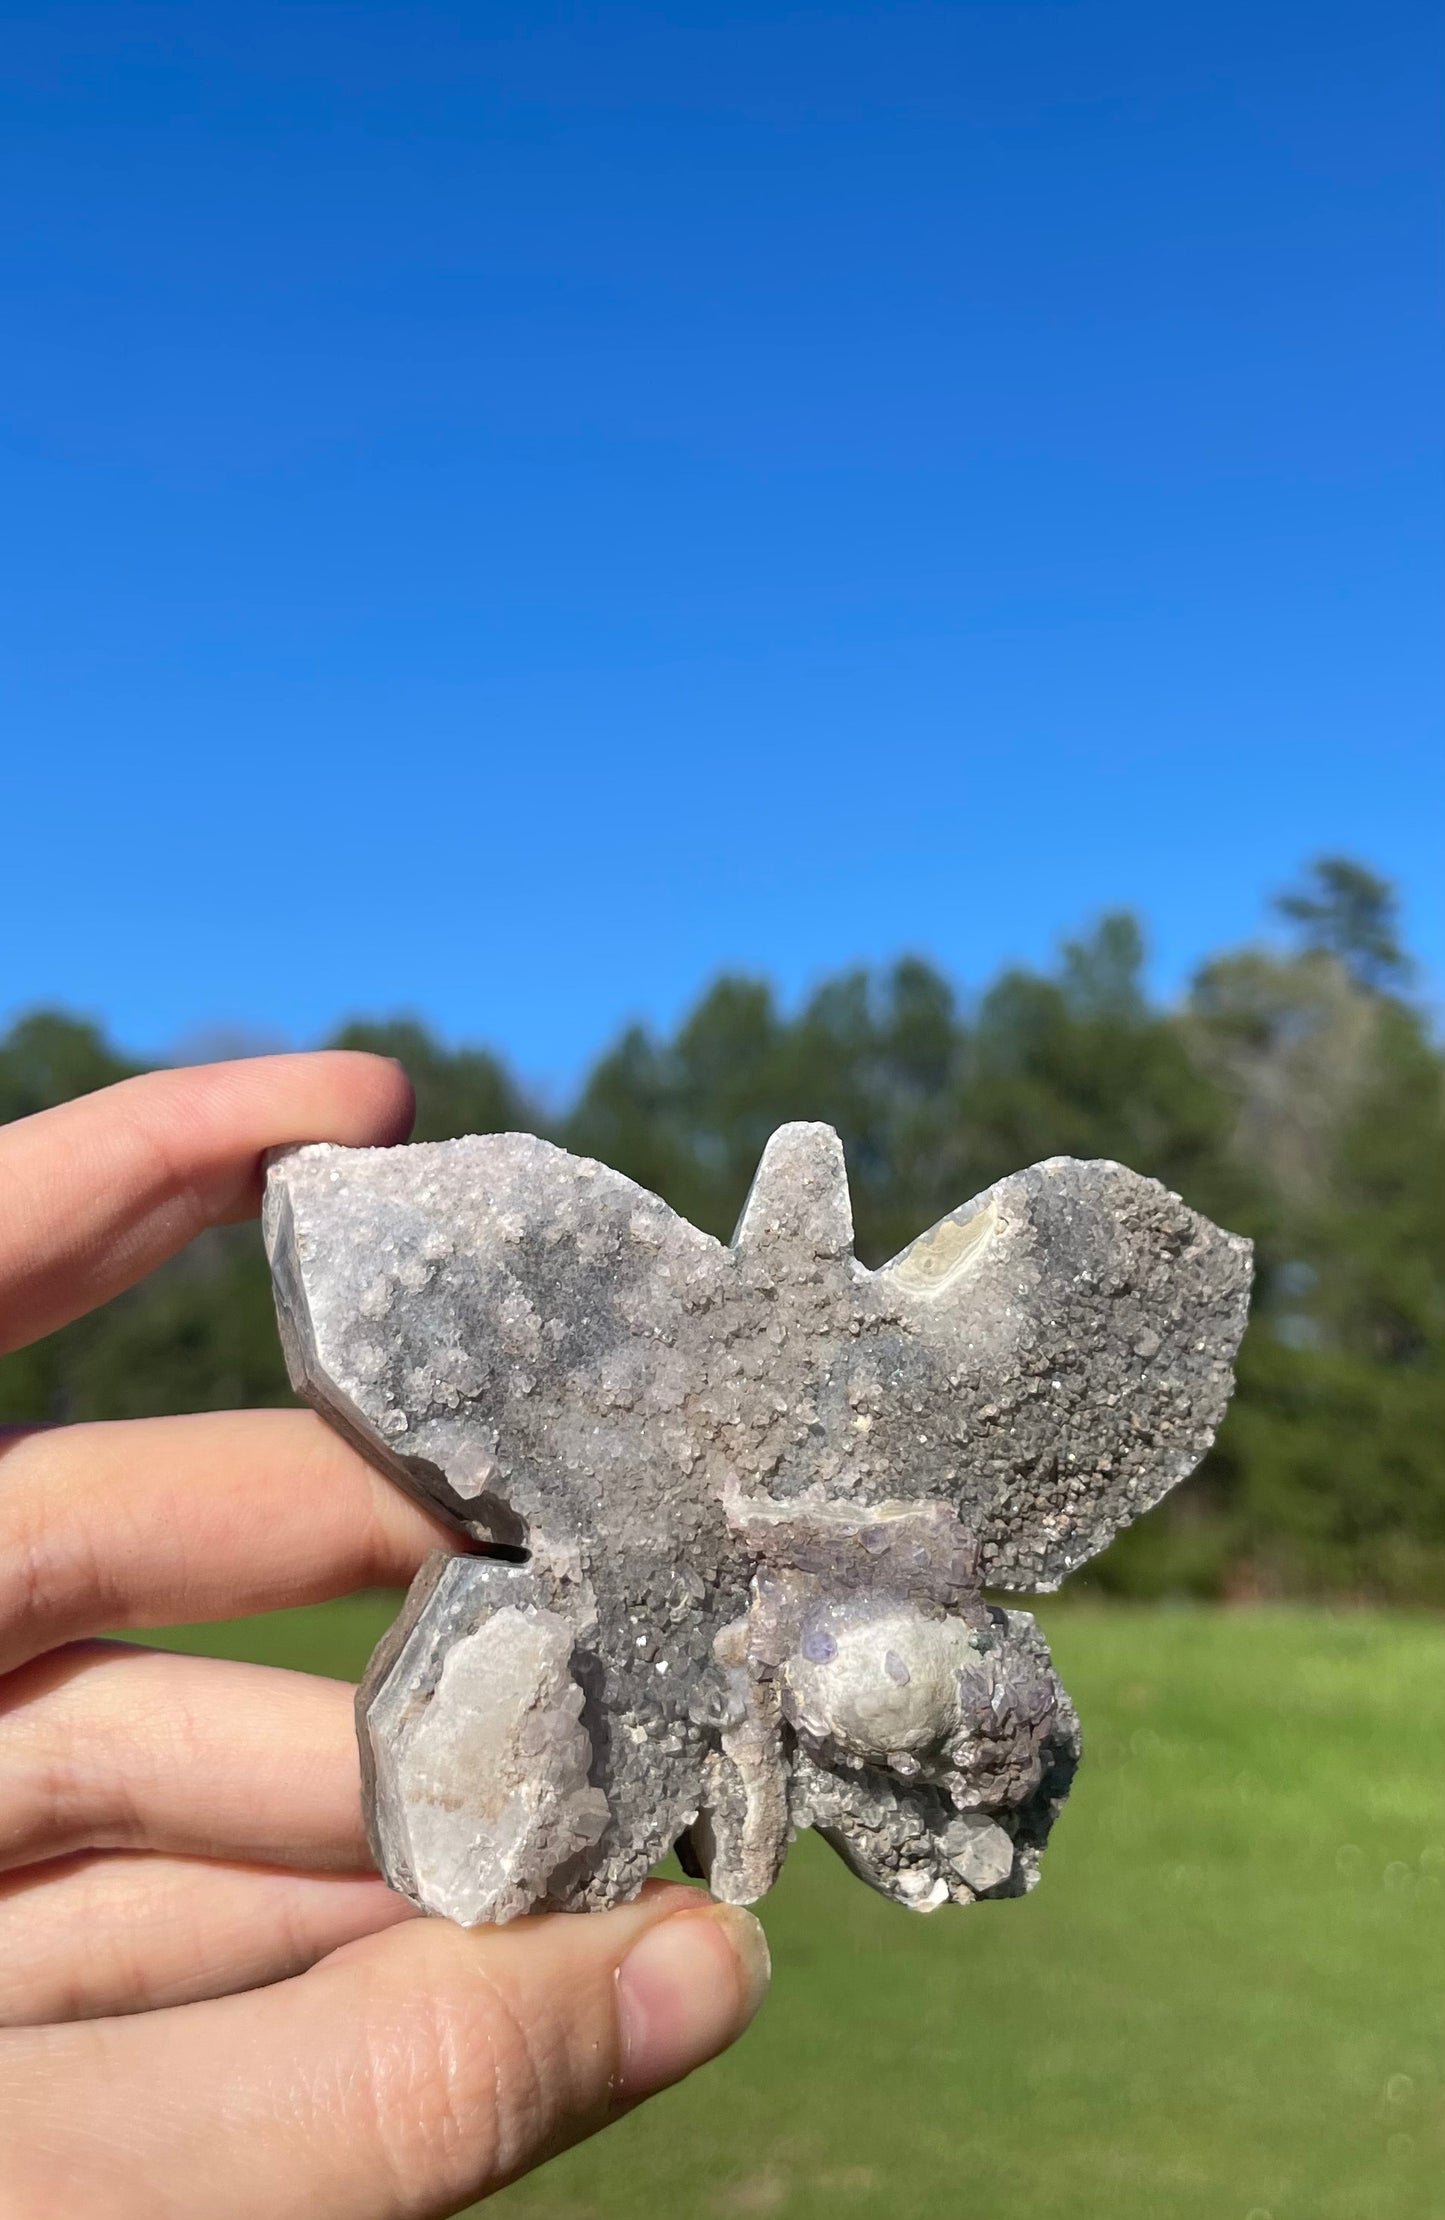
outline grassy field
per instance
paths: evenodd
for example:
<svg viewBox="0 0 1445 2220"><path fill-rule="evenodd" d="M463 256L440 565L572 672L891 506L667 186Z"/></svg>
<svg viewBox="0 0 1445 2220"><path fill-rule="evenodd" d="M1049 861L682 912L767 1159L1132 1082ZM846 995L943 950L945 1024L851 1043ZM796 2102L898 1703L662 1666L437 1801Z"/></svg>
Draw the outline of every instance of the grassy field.
<svg viewBox="0 0 1445 2220"><path fill-rule="evenodd" d="M1360 2220L1445 2220L1445 1623L1362 1614L1057 1609L1042 1614L1085 1726L1086 1763L1032 1899L921 1918L873 1898L811 1837L794 1850L783 1884L762 1908L776 1963L774 1998L738 2051L614 2130L503 2194L488 2210L541 2220L714 2220L759 2214L793 2220ZM362 1598L340 1607L170 1636L177 1644L356 1675L389 1604Z"/></svg>

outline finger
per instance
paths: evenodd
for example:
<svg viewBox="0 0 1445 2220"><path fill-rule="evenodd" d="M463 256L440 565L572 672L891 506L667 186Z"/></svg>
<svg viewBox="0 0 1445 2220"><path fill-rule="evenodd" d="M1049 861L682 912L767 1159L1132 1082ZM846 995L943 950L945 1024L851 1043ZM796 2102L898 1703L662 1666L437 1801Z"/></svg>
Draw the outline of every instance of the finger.
<svg viewBox="0 0 1445 2220"><path fill-rule="evenodd" d="M431 2220L497 2188L713 2056L745 2028L767 1984L766 1943L749 1913L667 1888L614 1911L581 1917L562 1914L471 1933L421 1920L347 1949L290 1984L129 2024L60 2031L14 2068L10 2114L18 2150L40 2154L13 2167L24 2208L86 2211L102 2186L143 2185L149 2220L253 2220L257 2213L335 2220Z"/></svg>
<svg viewBox="0 0 1445 2220"><path fill-rule="evenodd" d="M270 1057L143 1075L0 1129L0 1353L39 1338L132 1284L208 1226L251 1215L259 1204L261 1157L272 1146L314 1139L370 1146L405 1140L414 1112L410 1084L399 1066L384 1058L339 1051Z"/></svg>
<svg viewBox="0 0 1445 2220"><path fill-rule="evenodd" d="M255 1411L95 1424L30 1432L0 1442L0 1673L61 1642L109 1631L240 1615L318 1601L369 1586L403 1585L435 1548L457 1548L459 1537L415 1506L311 1412Z"/></svg>
<svg viewBox="0 0 1445 2220"><path fill-rule="evenodd" d="M361 1816L359 1767L351 1685L301 1673L89 1642L50 1653L0 1681L0 1870L89 1849L147 1850L355 1873L372 1870Z"/></svg>
<svg viewBox="0 0 1445 2220"><path fill-rule="evenodd" d="M23 2026L131 2012L244 1990L295 1974L349 1941L416 1915L375 1876L318 1877L238 1864L118 1852L63 1858L0 1878L0 2026Z"/></svg>

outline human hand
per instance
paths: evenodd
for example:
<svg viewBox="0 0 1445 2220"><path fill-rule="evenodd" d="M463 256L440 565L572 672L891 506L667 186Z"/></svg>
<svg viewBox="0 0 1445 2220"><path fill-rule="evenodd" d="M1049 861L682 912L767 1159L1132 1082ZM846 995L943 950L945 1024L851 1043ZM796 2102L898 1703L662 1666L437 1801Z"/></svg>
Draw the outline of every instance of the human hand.
<svg viewBox="0 0 1445 2220"><path fill-rule="evenodd" d="M260 1411L0 1434L0 2214L21 2220L419 2220L456 2211L710 2058L747 2025L767 1983L766 1945L752 1916L682 1888L651 1885L635 1903L603 1914L538 1917L475 1933L417 1917L368 1869L349 1687L303 1675L102 1642L105 1631L275 1609L408 1580L430 1551L457 1544L309 1412ZM255 1213L264 1150L292 1140L395 1143L410 1129L411 1091L398 1068L375 1057L331 1052L149 1075L0 1129L0 1353L36 1339L131 1284L206 1227Z"/></svg>

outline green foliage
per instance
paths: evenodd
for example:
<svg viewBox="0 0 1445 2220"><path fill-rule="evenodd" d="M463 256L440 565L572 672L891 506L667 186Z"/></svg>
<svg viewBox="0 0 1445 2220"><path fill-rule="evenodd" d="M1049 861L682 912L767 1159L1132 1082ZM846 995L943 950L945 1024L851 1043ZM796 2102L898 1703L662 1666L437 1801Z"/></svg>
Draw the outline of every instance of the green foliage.
<svg viewBox="0 0 1445 2220"><path fill-rule="evenodd" d="M1235 1406L1200 1476L1111 1550L1090 1577L1107 1589L1141 1593L1345 1592L1445 1602L1445 1064L1421 1010L1410 1001L1393 889L1358 864L1327 857L1278 905L1293 945L1235 950L1204 965L1182 1007L1164 1008L1148 994L1138 922L1118 912L1063 948L1052 971L1009 970L966 1010L937 971L919 959L827 980L791 1014L759 979L721 978L669 1039L635 1026L597 1064L553 1137L618 1167L722 1239L732 1231L766 1136L784 1118L825 1118L841 1131L850 1168L860 1257L876 1266L948 1210L1018 1166L1055 1154L1117 1157L1257 1242L1258 1285ZM0 1364L0 1419L84 1417L283 1400L286 1392L255 1229L218 1231L104 1312ZM544 1126L539 1110L490 1053L445 1047L414 1020L347 1025L334 1044L398 1056L418 1089L417 1138ZM21 1116L122 1076L129 1068L91 1025L43 1012L22 1020L0 1046L0 1116Z"/></svg>
<svg viewBox="0 0 1445 2220"><path fill-rule="evenodd" d="M859 1251L868 1261L881 1261L920 1230L919 1209L939 1215L958 1198L950 1197L951 1105L960 1083L964 1041L948 985L924 963L908 959L876 982L856 971L823 985L791 1021L781 1014L766 983L734 978L719 980L668 1044L634 1028L596 1068L563 1132L569 1146L598 1156L659 1192L702 1227L726 1239L736 1222L762 1147L776 1124L788 1118L821 1118L835 1125L843 1138L852 1178Z"/></svg>
<svg viewBox="0 0 1445 2220"><path fill-rule="evenodd" d="M1312 864L1306 886L1279 896L1274 907L1298 927L1303 946L1333 955L1362 986L1377 990L1407 985L1413 969L1401 946L1396 894L1391 884L1352 860L1326 856Z"/></svg>
<svg viewBox="0 0 1445 2220"><path fill-rule="evenodd" d="M20 1018L0 1045L0 1124L30 1115L128 1077L137 1069L111 1049L95 1025L53 1010L38 1010Z"/></svg>
<svg viewBox="0 0 1445 2220"><path fill-rule="evenodd" d="M1241 1208L1225 1147L1229 1116L1227 1099L1201 1074L1178 1021L1148 1003L1142 984L1143 947L1136 922L1125 916L1106 917L1090 940L1066 944L1057 978L1010 972L985 996L978 1014L965 1081L955 1108L961 1130L974 1137L976 1184L983 1184L1022 1164L1056 1154L1114 1158L1163 1181L1202 1209L1224 1213Z"/></svg>

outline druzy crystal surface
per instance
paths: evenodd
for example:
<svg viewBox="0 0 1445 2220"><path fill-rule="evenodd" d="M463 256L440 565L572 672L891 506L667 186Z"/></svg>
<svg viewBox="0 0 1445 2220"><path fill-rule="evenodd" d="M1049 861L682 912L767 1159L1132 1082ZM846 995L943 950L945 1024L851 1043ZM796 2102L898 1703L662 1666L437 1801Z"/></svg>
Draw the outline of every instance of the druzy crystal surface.
<svg viewBox="0 0 1445 2220"><path fill-rule="evenodd" d="M366 1151L319 1144L281 1153L269 1171L264 1222L288 1362L297 1389L403 1486L458 1527L461 1552L431 1559L374 1659L357 1700L369 1829L382 1871L417 1904L468 1924L626 1899L672 1846L721 1898L748 1903L772 1885L793 1832L815 1826L865 1881L916 1909L1024 1892L1079 1759L1078 1723L1033 1618L984 1594L1050 1590L1194 1469L1223 1414L1248 1300L1249 1247L1119 1164L1053 1159L1007 1179L947 1217L877 1272L857 1263L841 1144L828 1126L795 1123L769 1141L732 1244L717 1243L623 1176L524 1134Z"/></svg>

